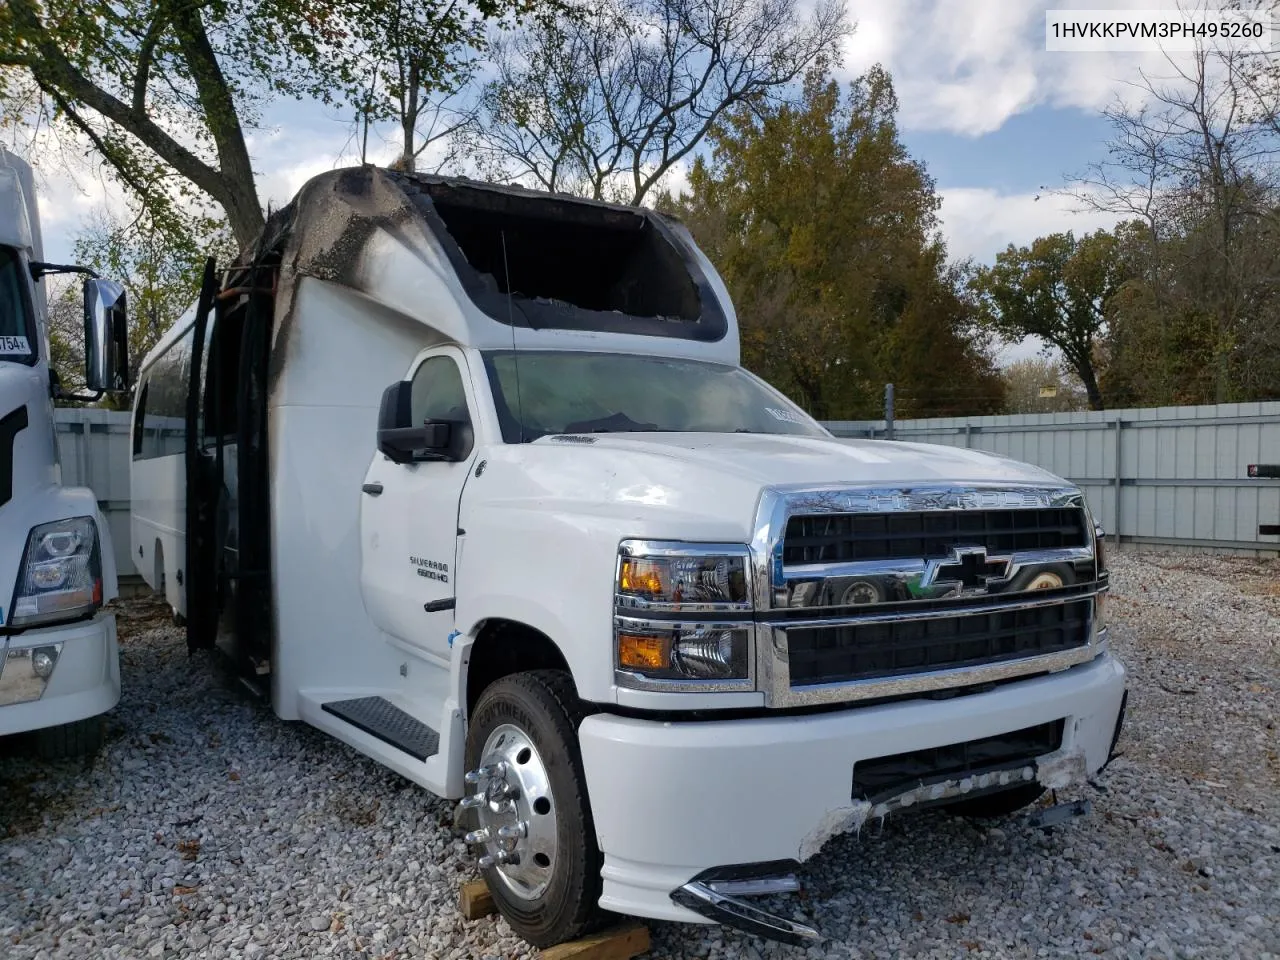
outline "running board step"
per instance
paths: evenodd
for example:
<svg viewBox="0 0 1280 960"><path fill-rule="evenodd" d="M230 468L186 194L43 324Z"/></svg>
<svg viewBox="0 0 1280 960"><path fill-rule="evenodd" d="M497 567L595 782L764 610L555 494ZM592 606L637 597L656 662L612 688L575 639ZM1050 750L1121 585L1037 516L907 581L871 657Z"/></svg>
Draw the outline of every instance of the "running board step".
<svg viewBox="0 0 1280 960"><path fill-rule="evenodd" d="M322 703L322 709L370 735L377 738L422 761L436 754L439 748L439 733L382 697L375 696Z"/></svg>

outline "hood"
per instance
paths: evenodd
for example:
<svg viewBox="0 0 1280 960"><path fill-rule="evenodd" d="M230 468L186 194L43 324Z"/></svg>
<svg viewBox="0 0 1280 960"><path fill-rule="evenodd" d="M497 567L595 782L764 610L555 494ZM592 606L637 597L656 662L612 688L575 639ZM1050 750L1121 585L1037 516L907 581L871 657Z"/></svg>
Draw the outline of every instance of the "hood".
<svg viewBox="0 0 1280 960"><path fill-rule="evenodd" d="M536 445L573 446L593 454L622 453L663 458L762 486L789 484L932 484L936 483L1068 485L1062 479L1038 467L980 451L939 445L900 442L753 434L637 433L591 435L591 443L546 437L536 441Z"/></svg>

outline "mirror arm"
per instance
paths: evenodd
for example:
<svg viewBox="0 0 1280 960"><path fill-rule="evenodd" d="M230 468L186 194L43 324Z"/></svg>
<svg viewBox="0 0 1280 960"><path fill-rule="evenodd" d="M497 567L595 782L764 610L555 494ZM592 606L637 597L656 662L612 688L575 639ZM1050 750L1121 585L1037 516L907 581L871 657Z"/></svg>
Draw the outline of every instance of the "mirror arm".
<svg viewBox="0 0 1280 960"><path fill-rule="evenodd" d="M95 279L101 279L98 273L87 267L75 265L68 265L37 261L31 261L28 266L33 281L50 274L58 274L77 273L86 274Z"/></svg>

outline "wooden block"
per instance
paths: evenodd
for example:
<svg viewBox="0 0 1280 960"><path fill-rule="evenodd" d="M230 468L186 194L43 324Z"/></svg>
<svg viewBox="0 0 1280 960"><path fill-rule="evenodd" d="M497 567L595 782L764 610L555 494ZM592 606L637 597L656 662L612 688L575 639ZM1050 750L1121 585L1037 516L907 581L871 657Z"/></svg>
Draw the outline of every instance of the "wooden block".
<svg viewBox="0 0 1280 960"><path fill-rule="evenodd" d="M625 923L583 938L544 949L539 952L543 960L627 960L647 951L650 946L650 936L646 926L632 922Z"/></svg>
<svg viewBox="0 0 1280 960"><path fill-rule="evenodd" d="M475 920L496 912L496 906L484 880L477 880L463 883L460 889L460 899L459 904L460 910L466 920Z"/></svg>

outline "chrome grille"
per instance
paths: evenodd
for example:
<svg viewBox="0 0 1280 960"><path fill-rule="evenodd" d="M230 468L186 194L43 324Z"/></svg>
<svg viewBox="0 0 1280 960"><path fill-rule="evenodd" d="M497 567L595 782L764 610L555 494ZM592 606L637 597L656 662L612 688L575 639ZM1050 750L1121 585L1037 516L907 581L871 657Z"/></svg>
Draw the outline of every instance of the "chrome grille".
<svg viewBox="0 0 1280 960"><path fill-rule="evenodd" d="M989 554L1063 549L1088 546L1088 533L1083 510L1075 507L1034 509L917 511L893 513L849 513L789 517L784 539L783 565L906 559L930 559L946 557L956 544L983 546Z"/></svg>
<svg viewBox="0 0 1280 960"><path fill-rule="evenodd" d="M811 626L787 630L791 684L846 682L950 668L959 668L1055 653L1082 647L1089 642L1092 600L1077 600L1048 606L969 613L960 610L953 616L924 619L857 622L831 626Z"/></svg>
<svg viewBox="0 0 1280 960"><path fill-rule="evenodd" d="M1105 631L1098 626L1099 603L1108 586L1095 561L1093 521L1078 488L1013 484L1004 485L883 487L851 485L835 487L790 486L770 489L761 497L752 544L758 671L769 706L782 707L875 699L966 687L1060 670L1091 660L1101 652Z"/></svg>

